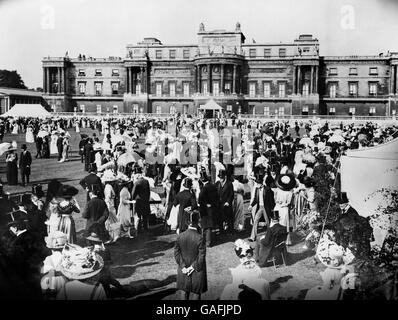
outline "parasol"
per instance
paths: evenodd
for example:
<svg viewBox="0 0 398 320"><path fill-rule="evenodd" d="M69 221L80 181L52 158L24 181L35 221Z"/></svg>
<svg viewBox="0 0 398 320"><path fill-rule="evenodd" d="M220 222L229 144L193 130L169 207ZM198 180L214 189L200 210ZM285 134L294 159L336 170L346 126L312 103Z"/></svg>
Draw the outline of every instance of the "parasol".
<svg viewBox="0 0 398 320"><path fill-rule="evenodd" d="M123 154L118 158L117 163L120 166L125 166L130 163L135 162L136 162L142 158L138 155L138 154L134 152L132 153L128 152Z"/></svg>
<svg viewBox="0 0 398 320"><path fill-rule="evenodd" d="M50 133L44 130L42 130L38 132L37 136L42 138L47 136L51 134Z"/></svg>
<svg viewBox="0 0 398 320"><path fill-rule="evenodd" d="M312 144L313 143L311 139L308 137L302 137L304 138L300 139L299 144L301 144L307 146Z"/></svg>
<svg viewBox="0 0 398 320"><path fill-rule="evenodd" d="M335 134L329 138L328 141L328 142L333 143L331 142L344 143L345 141L345 140L341 135Z"/></svg>
<svg viewBox="0 0 398 320"><path fill-rule="evenodd" d="M4 154L6 152L11 148L11 143L5 142L3 143L1 143L0 146L0 156Z"/></svg>
<svg viewBox="0 0 398 320"><path fill-rule="evenodd" d="M267 167L268 166L268 162L269 162L267 158L263 156L261 156L256 159L256 161L255 166L257 167L261 165L264 167Z"/></svg>

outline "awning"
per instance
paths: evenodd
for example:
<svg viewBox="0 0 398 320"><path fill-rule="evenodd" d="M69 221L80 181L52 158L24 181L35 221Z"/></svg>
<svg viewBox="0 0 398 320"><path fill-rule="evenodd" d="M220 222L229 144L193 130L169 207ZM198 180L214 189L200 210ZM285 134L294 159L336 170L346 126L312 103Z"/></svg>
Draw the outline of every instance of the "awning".
<svg viewBox="0 0 398 320"><path fill-rule="evenodd" d="M48 112L42 105L38 104L15 104L9 111L1 115L1 117L51 117L51 113Z"/></svg>
<svg viewBox="0 0 398 320"><path fill-rule="evenodd" d="M201 110L217 110L219 111L223 109L223 108L212 99L210 100L204 105L199 108Z"/></svg>

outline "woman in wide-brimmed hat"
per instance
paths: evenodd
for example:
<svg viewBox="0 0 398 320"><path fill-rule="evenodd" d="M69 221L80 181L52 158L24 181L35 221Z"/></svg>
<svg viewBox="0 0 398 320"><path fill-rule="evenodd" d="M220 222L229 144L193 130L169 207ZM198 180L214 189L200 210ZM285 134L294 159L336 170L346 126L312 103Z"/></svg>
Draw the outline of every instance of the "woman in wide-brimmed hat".
<svg viewBox="0 0 398 320"><path fill-rule="evenodd" d="M121 224L120 235L122 237L134 238L130 231L133 227L131 220L133 213L130 205L134 203L132 199L131 194L127 186L132 182L125 174L119 173L117 177L121 189L119 196L119 203L117 215L118 220Z"/></svg>
<svg viewBox="0 0 398 320"><path fill-rule="evenodd" d="M62 232L66 234L68 238L68 243L76 243L76 232L75 223L72 214L75 212L80 214L80 207L77 201L74 197L78 194L78 190L74 187L69 185L62 185L58 191L57 195L59 202L57 208L58 214L60 218L57 230Z"/></svg>
<svg viewBox="0 0 398 320"><path fill-rule="evenodd" d="M17 145L15 141L14 140L7 151L6 161L7 165L6 173L8 185L17 185L18 183L18 157L16 153L15 152L17 149Z"/></svg>
<svg viewBox="0 0 398 320"><path fill-rule="evenodd" d="M280 174L276 179L275 183L277 187L274 193L275 197L275 206L274 210L279 212L279 223L287 228L287 232L289 233L291 227L293 227L293 219L290 219L290 216L289 216L292 204L293 194L293 190L296 185L296 180L293 174ZM289 246L291 243L290 236L288 234L288 237L286 242Z"/></svg>
<svg viewBox="0 0 398 320"><path fill-rule="evenodd" d="M112 182L116 181L116 177L111 170L106 170L103 175L101 179L105 185L104 192L104 200L108 208L109 214L108 218L105 223L105 227L109 234L110 238L109 242L115 242L120 236L120 223L116 215L115 200L116 195L112 185Z"/></svg>

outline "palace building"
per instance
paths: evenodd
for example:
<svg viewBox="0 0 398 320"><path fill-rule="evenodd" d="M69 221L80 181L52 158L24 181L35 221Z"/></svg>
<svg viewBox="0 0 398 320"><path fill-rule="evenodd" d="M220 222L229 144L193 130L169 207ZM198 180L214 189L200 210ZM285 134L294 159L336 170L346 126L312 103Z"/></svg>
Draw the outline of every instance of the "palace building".
<svg viewBox="0 0 398 320"><path fill-rule="evenodd" d="M219 30L207 31L202 23L197 34L197 44L175 45L164 44L156 38L147 38L135 45L127 45L125 57L94 58L80 54L77 58L61 57L47 57L43 59L43 97L55 112L96 113L154 113L171 114L175 113L196 114L201 106L213 98L226 112L271 116L306 115L343 115L390 116L396 114L398 107L398 53L380 54L376 56L319 56L319 41L311 35L301 35L291 43L266 44L248 43L238 22L233 31Z"/></svg>

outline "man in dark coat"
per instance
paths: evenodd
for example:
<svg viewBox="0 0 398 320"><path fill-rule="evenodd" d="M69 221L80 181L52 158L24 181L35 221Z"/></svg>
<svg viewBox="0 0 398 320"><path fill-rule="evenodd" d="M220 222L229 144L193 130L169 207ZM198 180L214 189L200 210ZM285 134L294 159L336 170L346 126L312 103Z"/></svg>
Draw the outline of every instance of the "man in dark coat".
<svg viewBox="0 0 398 320"><path fill-rule="evenodd" d="M89 171L90 167L90 164L94 162L95 158L94 157L93 143L93 139L89 138L87 142L84 147L85 163L85 170L88 171Z"/></svg>
<svg viewBox="0 0 398 320"><path fill-rule="evenodd" d="M21 173L22 185L23 186L25 186L25 176L26 178L26 183L29 184L29 178L31 171L31 167L32 159L31 155L29 151L27 151L27 147L24 143L21 148L22 150L19 161L19 168Z"/></svg>
<svg viewBox="0 0 398 320"><path fill-rule="evenodd" d="M218 177L221 179L216 183L216 187L218 191L219 201L219 225L220 231L224 230L224 224L226 224L225 229L233 230L233 213L232 206L234 198L234 191L232 182L227 179L227 175L225 170L220 170Z"/></svg>
<svg viewBox="0 0 398 320"><path fill-rule="evenodd" d="M89 201L90 200L89 193L90 190L96 189L99 191L98 196L102 199L104 198L103 191L103 185L101 180L98 176L97 177L95 164L91 164L89 171L89 174L80 181L79 183L82 187L84 189L87 191L87 201Z"/></svg>
<svg viewBox="0 0 398 320"><path fill-rule="evenodd" d="M195 195L192 191L192 179L188 178L185 178L183 184L184 190L180 191L175 197L173 202L173 206L179 205L179 209L177 221L177 229L179 233L185 231L188 227L188 214L186 210L191 207L191 211L197 209L197 204L196 200Z"/></svg>
<svg viewBox="0 0 398 320"><path fill-rule="evenodd" d="M252 215L253 217L253 225L250 239L254 241L256 240L258 224L262 216L268 226L269 222L272 216L272 212L275 206L274 193L271 188L273 182L273 178L271 176L267 176L266 181L266 186L263 185L264 176L258 175L256 179L257 186L256 187L253 200L250 204L250 208L254 208Z"/></svg>
<svg viewBox="0 0 398 320"><path fill-rule="evenodd" d="M207 291L206 255L206 249L203 237L198 231L199 213L196 209L189 214L189 226L187 230L178 235L174 249L174 255L178 266L177 269L177 290L181 290L181 299L187 300L191 297L192 300L200 300L201 294Z"/></svg>
<svg viewBox="0 0 398 320"><path fill-rule="evenodd" d="M35 158L41 158L42 156L42 152L43 138L41 137L36 136L35 142L36 146L37 153L36 154Z"/></svg>
<svg viewBox="0 0 398 320"><path fill-rule="evenodd" d="M201 179L203 186L200 192L198 201L200 209L200 222L202 230L202 234L204 238L207 247L211 247L212 243L212 230L215 226L214 221L218 205L218 198L217 189L215 185L209 181L206 173L202 171L201 175Z"/></svg>
<svg viewBox="0 0 398 320"><path fill-rule="evenodd" d="M150 197L150 186L148 180L143 177L141 168L136 167L134 176L133 180L134 184L132 191L132 200L135 201L134 208L135 211L138 215L142 224L144 230L148 230L148 224L150 212L150 203L149 205Z"/></svg>
<svg viewBox="0 0 398 320"><path fill-rule="evenodd" d="M351 250L355 257L359 259L363 258L365 259L369 257L371 252L371 248L370 243L373 239L373 230L367 218L360 216L354 208L350 206L349 201L345 192L343 192L339 200L340 206L342 213L338 218L334 224L336 243Z"/></svg>
<svg viewBox="0 0 398 320"><path fill-rule="evenodd" d="M266 266L268 259L271 258L272 251L274 250L275 246L279 244L287 239L287 232L286 227L279 224L279 216L275 214L271 221L271 226L266 232L265 236L258 238L255 249L255 256L258 263L260 267Z"/></svg>
<svg viewBox="0 0 398 320"><path fill-rule="evenodd" d="M105 222L108 218L109 214L108 208L104 200L100 199L98 196L100 191L94 187L95 188L91 187L89 193L90 199L87 203L82 215L83 218L87 219L85 231L86 236L88 236L90 232L90 228L95 224L97 228L100 228L106 235L105 228Z"/></svg>
<svg viewBox="0 0 398 320"><path fill-rule="evenodd" d="M60 161L62 157L63 147L64 133L61 133L57 140L58 159L58 161Z"/></svg>
<svg viewBox="0 0 398 320"><path fill-rule="evenodd" d="M81 157L81 163L83 163L85 158L85 146L87 142L88 141L86 137L83 136L81 139L81 141L79 143L79 154Z"/></svg>

